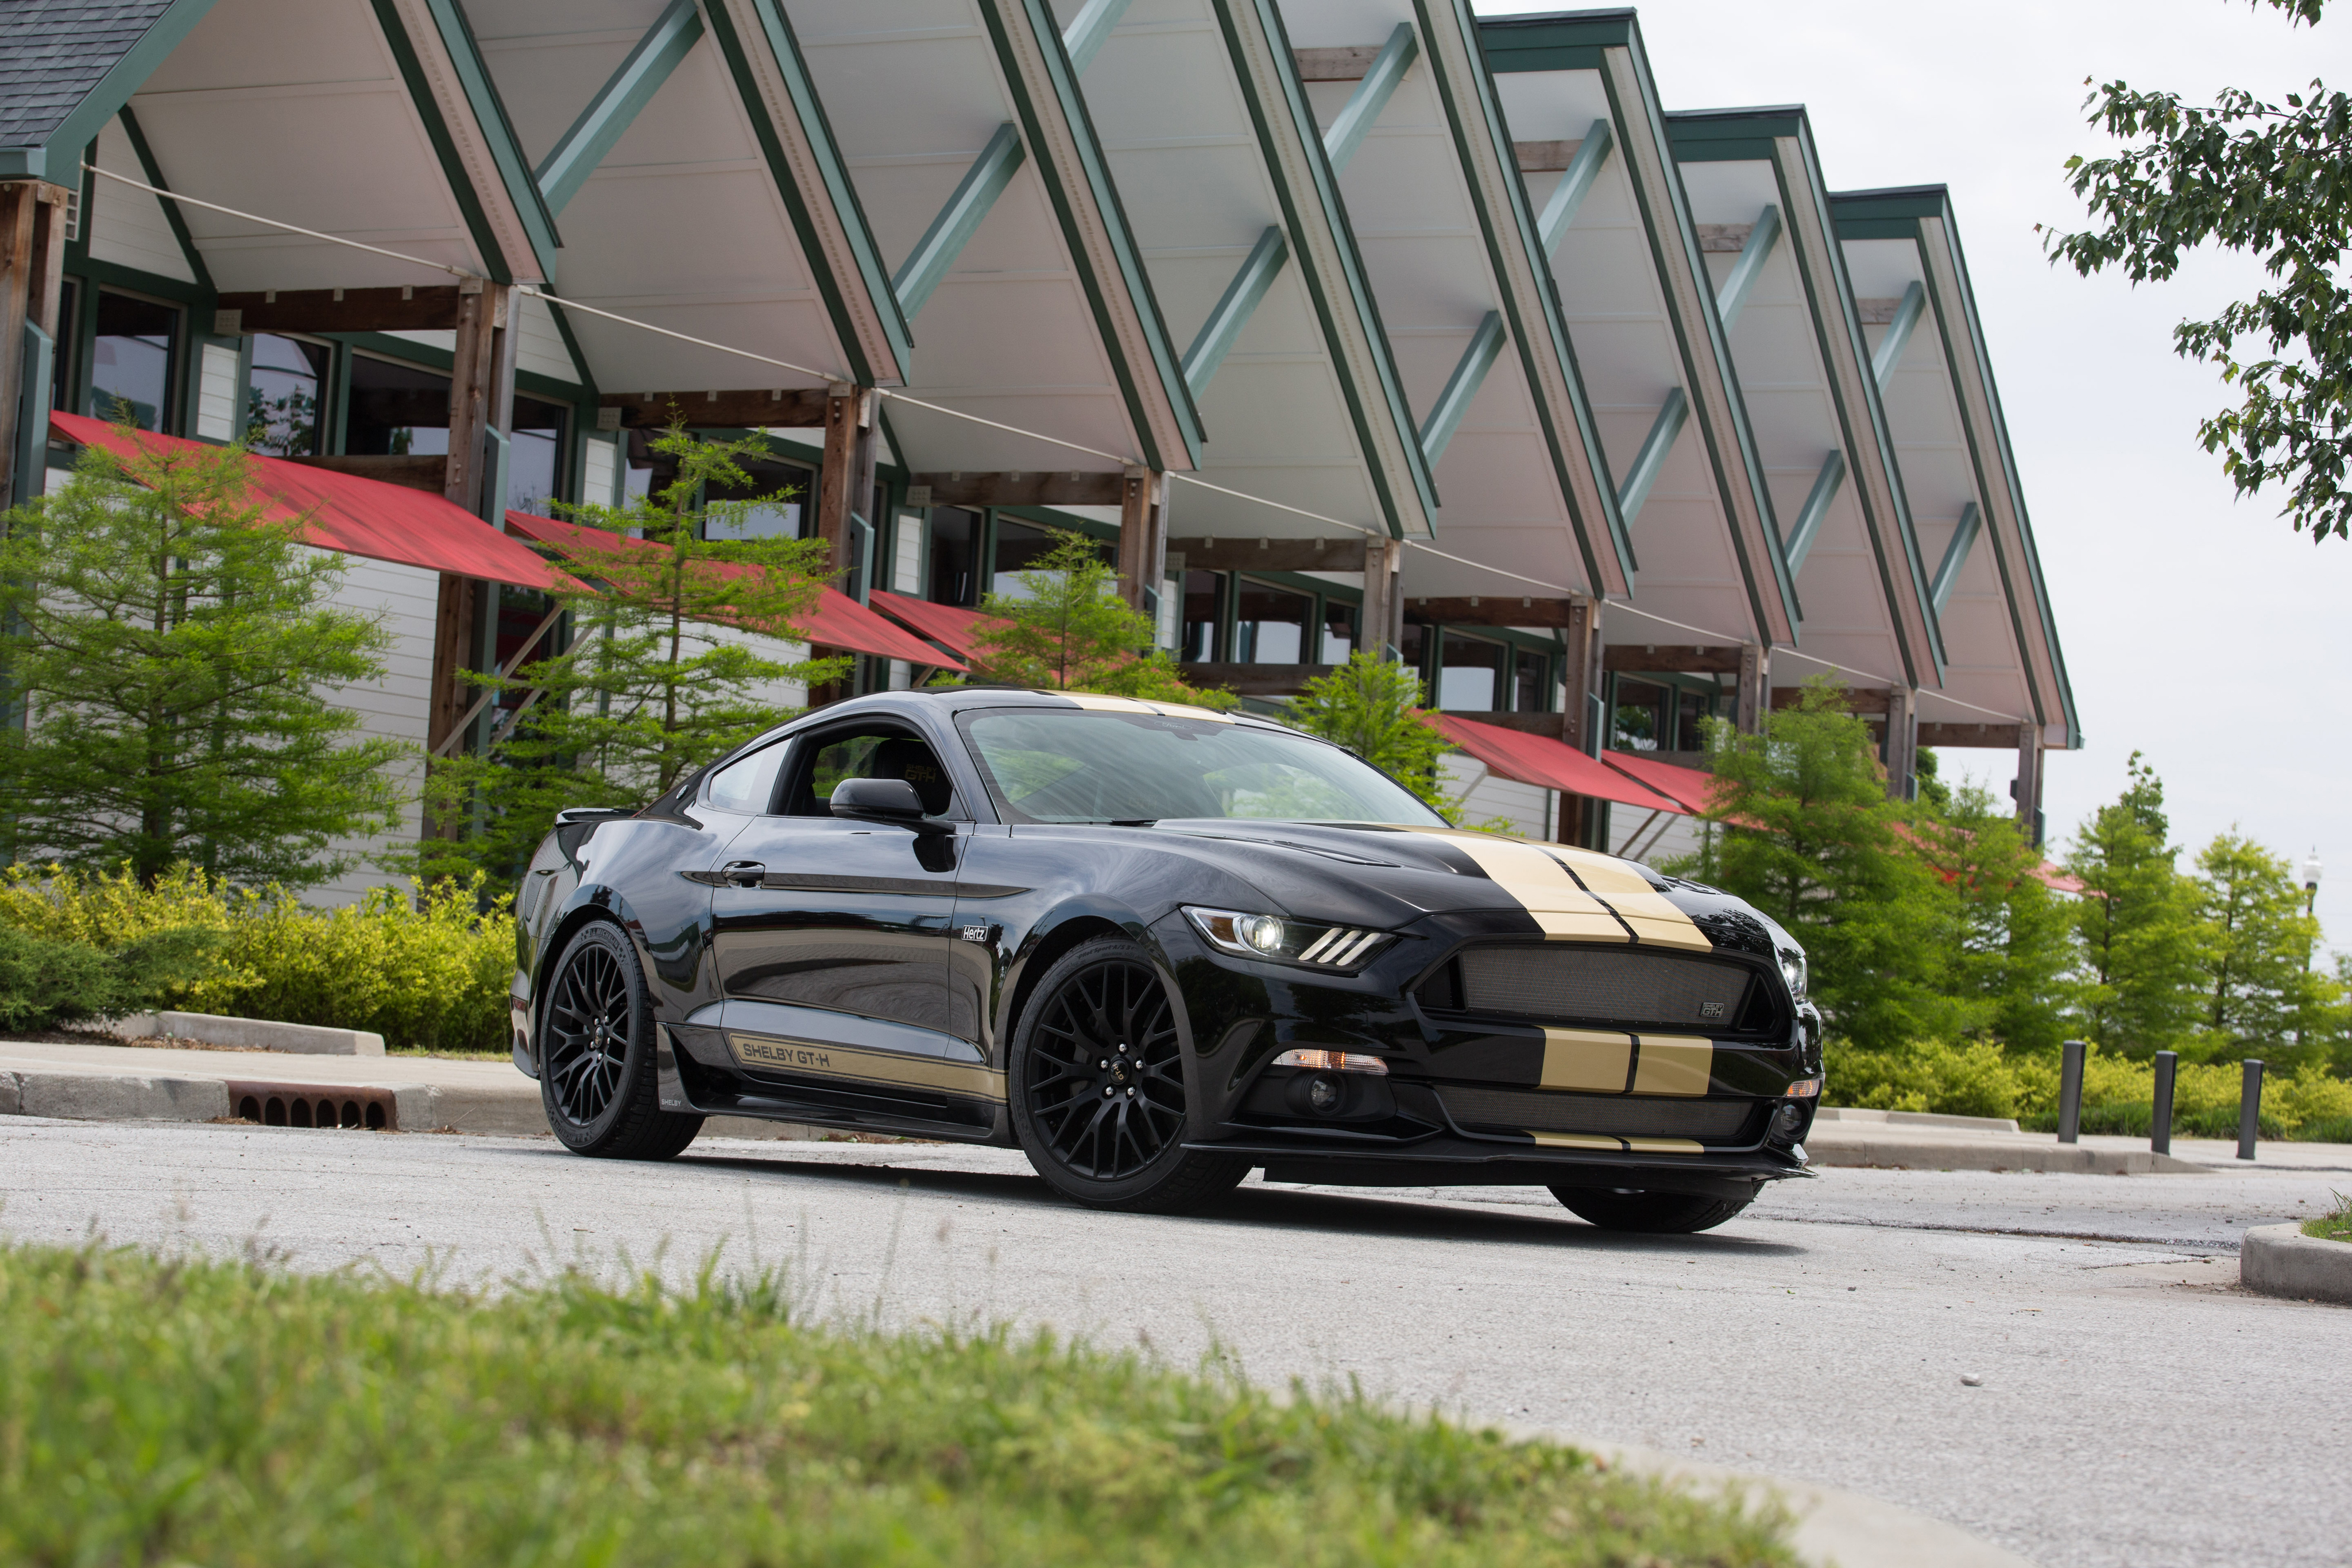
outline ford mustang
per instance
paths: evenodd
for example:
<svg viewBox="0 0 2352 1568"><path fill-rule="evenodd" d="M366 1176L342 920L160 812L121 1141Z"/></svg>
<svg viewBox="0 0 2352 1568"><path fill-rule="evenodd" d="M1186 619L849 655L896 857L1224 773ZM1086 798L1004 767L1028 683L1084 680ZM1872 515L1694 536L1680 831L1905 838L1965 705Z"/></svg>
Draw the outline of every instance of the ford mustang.
<svg viewBox="0 0 2352 1568"><path fill-rule="evenodd" d="M1054 1190L1093 1207L1181 1212L1263 1169L1269 1181L1374 1186L1543 1185L1580 1218L1612 1229L1686 1233L1722 1224L1773 1180L1807 1174L1803 1145L1822 1086L1821 1018L1805 995L1805 955L1782 928L1735 896L1593 852L1454 829L1403 787L1349 752L1268 720L1107 696L957 686L872 695L811 712L695 774L645 810L568 810L534 856L520 894L512 1057L540 1085L551 1129L578 1154L643 1160L677 1155L713 1114L1019 1148Z"/></svg>

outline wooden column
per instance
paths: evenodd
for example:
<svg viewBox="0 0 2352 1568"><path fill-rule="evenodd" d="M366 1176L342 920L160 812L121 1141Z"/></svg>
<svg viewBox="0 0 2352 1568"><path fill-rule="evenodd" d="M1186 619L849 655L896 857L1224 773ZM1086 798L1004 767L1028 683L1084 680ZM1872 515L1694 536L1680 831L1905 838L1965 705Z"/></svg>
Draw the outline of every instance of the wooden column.
<svg viewBox="0 0 2352 1568"><path fill-rule="evenodd" d="M2040 726L2026 720L2019 725L2019 769L2012 789L2016 801L2018 821L2038 848L2042 842L2042 807L2044 768L2042 733Z"/></svg>
<svg viewBox="0 0 2352 1568"><path fill-rule="evenodd" d="M1370 538L1365 542L1363 599L1359 632L1361 647L1376 651L1402 644L1402 602L1401 588L1402 543L1391 539Z"/></svg>
<svg viewBox="0 0 2352 1568"><path fill-rule="evenodd" d="M1145 611L1145 591L1160 591L1166 558L1168 483L1165 475L1143 466L1128 466L1121 481L1121 519L1117 564L1119 594L1133 610Z"/></svg>
<svg viewBox="0 0 2352 1568"><path fill-rule="evenodd" d="M871 390L846 383L832 383L826 396L824 447L816 512L816 535L826 542L835 584L842 587L850 561L848 546L850 516L869 508L877 459L875 394Z"/></svg>
<svg viewBox="0 0 2352 1568"><path fill-rule="evenodd" d="M1739 732L1752 734L1760 732L1770 705L1769 649L1760 644L1749 643L1742 646L1738 674L1736 724Z"/></svg>
<svg viewBox="0 0 2352 1568"><path fill-rule="evenodd" d="M487 430L506 428L511 408L511 332L504 344L499 340L506 313L508 289L476 278L460 281L459 310L455 340L445 497L469 512L477 512L481 503L482 467ZM500 358L509 366L503 379L507 406L500 409Z"/></svg>
<svg viewBox="0 0 2352 1568"><path fill-rule="evenodd" d="M46 441L46 431L37 427L28 433L20 420L47 421L50 388L24 386L26 329L28 322L57 339L68 190L63 187L34 180L0 183L0 508L13 501L16 492L16 459L27 434L37 454ZM27 476L26 495L38 493L43 477Z"/></svg>
<svg viewBox="0 0 2352 1568"><path fill-rule="evenodd" d="M1916 771L1917 726L1916 694L1912 688L1899 685L1890 688L1886 699L1886 718L1883 756L1888 772L1886 790L1891 800L1903 802L1912 798L1914 775Z"/></svg>

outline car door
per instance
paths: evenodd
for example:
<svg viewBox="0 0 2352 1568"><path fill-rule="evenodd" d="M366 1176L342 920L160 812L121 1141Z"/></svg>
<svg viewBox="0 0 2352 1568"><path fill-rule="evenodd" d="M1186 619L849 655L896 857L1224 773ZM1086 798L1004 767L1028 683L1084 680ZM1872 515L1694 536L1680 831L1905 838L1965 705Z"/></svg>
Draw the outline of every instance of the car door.
<svg viewBox="0 0 2352 1568"><path fill-rule="evenodd" d="M950 1057L952 1034L947 980L948 948L961 841L959 833L832 817L828 801L835 785L850 778L903 778L916 786L930 816L947 821L966 815L929 743L904 724L870 718L803 734L786 762L772 809L750 821L730 844L714 879L711 936L714 964L726 1001L722 1023L742 1065L806 1077L857 1081L862 1087L931 1085L940 1075L919 1065Z"/></svg>

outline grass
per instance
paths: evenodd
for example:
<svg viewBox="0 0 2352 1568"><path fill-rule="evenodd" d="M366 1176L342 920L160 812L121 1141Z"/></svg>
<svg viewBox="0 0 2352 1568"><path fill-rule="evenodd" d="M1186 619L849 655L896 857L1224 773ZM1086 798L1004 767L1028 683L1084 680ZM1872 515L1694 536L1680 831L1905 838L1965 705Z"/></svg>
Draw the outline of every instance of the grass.
<svg viewBox="0 0 2352 1568"><path fill-rule="evenodd" d="M694 1287L670 1291L647 1279L610 1288L572 1275L488 1296L102 1249L0 1248L0 1561L31 1563L383 1564L1790 1564L1781 1523L1599 1469L1574 1450L1382 1409L1352 1392L1268 1394L1213 1363L1188 1376L1139 1357L999 1330L896 1334L803 1325L779 1275L734 1283L708 1266Z"/></svg>
<svg viewBox="0 0 2352 1568"><path fill-rule="evenodd" d="M2316 1239L2352 1242L2352 1198L2336 1192L2336 1207L2330 1211L2305 1221L2302 1228L2303 1234Z"/></svg>

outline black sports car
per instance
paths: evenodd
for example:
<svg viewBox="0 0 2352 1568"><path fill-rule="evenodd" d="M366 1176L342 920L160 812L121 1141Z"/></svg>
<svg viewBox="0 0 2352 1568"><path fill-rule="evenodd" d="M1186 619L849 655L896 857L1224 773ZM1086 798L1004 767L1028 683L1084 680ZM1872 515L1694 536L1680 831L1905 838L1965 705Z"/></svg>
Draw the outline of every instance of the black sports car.
<svg viewBox="0 0 2352 1568"><path fill-rule="evenodd" d="M1452 829L1401 786L1346 751L1274 723L1124 698L966 687L877 695L807 714L696 775L643 812L570 811L537 852L522 889L512 1048L562 1141L583 1155L669 1158L715 1113L1019 1147L1054 1189L1092 1207L1172 1211L1200 1203L1263 1166L1269 1180L1370 1185L1542 1184L1593 1224L1649 1231L1697 1231L1740 1212L1766 1181L1805 1174L1802 1145L1822 1085L1819 1016L1804 997L1805 956L1782 929L1736 897L1592 852Z"/></svg>

